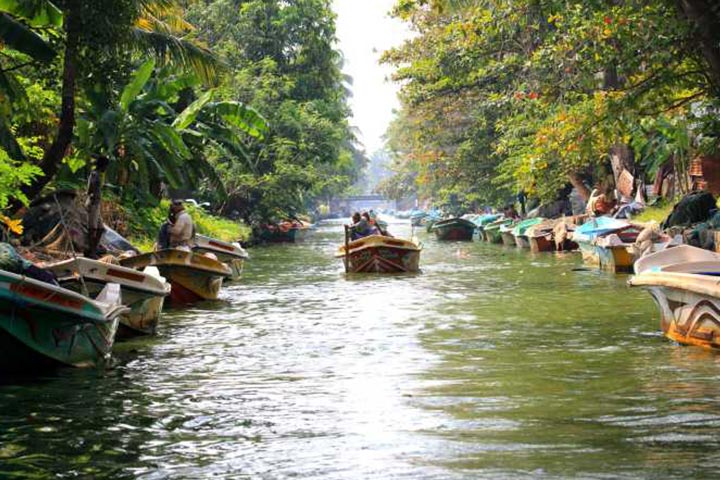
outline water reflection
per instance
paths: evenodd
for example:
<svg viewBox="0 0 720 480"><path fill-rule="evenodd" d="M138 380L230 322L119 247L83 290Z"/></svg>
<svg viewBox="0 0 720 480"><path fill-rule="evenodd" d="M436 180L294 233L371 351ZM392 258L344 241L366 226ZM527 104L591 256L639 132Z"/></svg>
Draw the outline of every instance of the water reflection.
<svg viewBox="0 0 720 480"><path fill-rule="evenodd" d="M657 313L648 295L625 287L626 277L581 270L577 255L536 255L486 244L438 244L423 232L422 275L346 276L339 261L331 257L342 237L339 223L323 225L305 244L254 249L242 282L225 290L220 301L166 313L159 337L124 344L117 350L117 365L109 371L65 370L47 377L7 381L0 389L0 477L171 478L305 478L358 479L373 478L676 477L713 475L718 464L712 452L720 433L718 357L696 349L674 346L658 333ZM391 231L409 235L409 225L391 224Z"/></svg>

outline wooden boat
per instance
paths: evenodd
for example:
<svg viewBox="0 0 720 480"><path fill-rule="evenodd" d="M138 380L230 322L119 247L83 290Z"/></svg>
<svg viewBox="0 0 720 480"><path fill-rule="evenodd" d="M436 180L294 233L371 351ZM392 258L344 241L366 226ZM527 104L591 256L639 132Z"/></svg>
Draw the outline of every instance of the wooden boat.
<svg viewBox="0 0 720 480"><path fill-rule="evenodd" d="M503 245L508 246L516 246L515 237L512 232L512 231L518 222L511 222L507 224L501 225L499 229Z"/></svg>
<svg viewBox="0 0 720 480"><path fill-rule="evenodd" d="M211 253L215 255L218 260L229 265L232 271L231 280L239 280L243 270L245 260L249 258L248 252L237 243L225 242L217 239L197 234L195 240L196 245L193 250L200 253Z"/></svg>
<svg viewBox="0 0 720 480"><path fill-rule="evenodd" d="M417 227L424 225L426 222L427 216L428 216L426 212L422 211L416 211L411 214L410 221L411 219L411 225Z"/></svg>
<svg viewBox="0 0 720 480"><path fill-rule="evenodd" d="M434 224L432 229L435 233L437 239L443 241L472 241L476 225L472 222L468 220L460 218L452 218L440 221L439 221Z"/></svg>
<svg viewBox="0 0 720 480"><path fill-rule="evenodd" d="M502 215L498 214L473 214L471 215L465 215L461 217L471 221L475 224L479 240L487 241L485 235L484 231L485 227L498 219Z"/></svg>
<svg viewBox="0 0 720 480"><path fill-rule="evenodd" d="M643 228L623 220L619 220L607 217L596 217L581 225L573 232L572 240L577 243L582 254L583 260L586 264L616 273L625 272L631 272L637 256L632 247Z"/></svg>
<svg viewBox="0 0 720 480"><path fill-rule="evenodd" d="M296 243L302 241L305 237L310 227L310 224L298 221L284 221L276 225L269 224L262 227L260 231L260 239L265 242L272 243Z"/></svg>
<svg viewBox="0 0 720 480"><path fill-rule="evenodd" d="M128 268L82 257L49 264L45 268L54 274L61 286L79 293L87 294L94 299L108 283L116 283L120 285L123 304L130 310L121 315L117 335L117 339L130 338L141 335L156 334L165 298L170 294L171 285L162 278L157 270L142 272Z"/></svg>
<svg viewBox="0 0 720 480"><path fill-rule="evenodd" d="M353 241L341 246L335 256L344 260L346 272L357 273L387 273L418 272L420 255L422 247L416 243L408 240L378 235L372 235Z"/></svg>
<svg viewBox="0 0 720 480"><path fill-rule="evenodd" d="M230 278L232 274L231 267L208 255L179 249L166 249L127 258L120 261L122 265L134 269L144 269L150 266L157 267L161 275L169 281L172 287L170 295L170 301L175 304L187 304L202 300L212 300L217 299L224 279Z"/></svg>
<svg viewBox="0 0 720 480"><path fill-rule="evenodd" d="M635 265L635 275L628 281L632 287L642 287L648 290L660 310L662 332L669 338L682 344L693 345L720 351L720 281L720 254L687 245L681 245L653 253L638 260Z"/></svg>
<svg viewBox="0 0 720 480"><path fill-rule="evenodd" d="M530 244L530 248L532 252L552 252L558 250L565 251L576 250L579 246L574 242L567 238L569 232L574 230L575 226L573 217L563 217L558 219L546 220L529 228L526 233ZM560 232L562 239L556 236Z"/></svg>
<svg viewBox="0 0 720 480"><path fill-rule="evenodd" d="M511 224L513 221L510 219L500 219L485 226L483 230L483 235L486 242L498 244L502 242L502 234L500 230L502 226Z"/></svg>
<svg viewBox="0 0 720 480"><path fill-rule="evenodd" d="M535 253L542 252L551 252L557 250L553 236L553 230L556 222L542 222L544 223L529 228L526 235L528 239L531 251Z"/></svg>
<svg viewBox="0 0 720 480"><path fill-rule="evenodd" d="M82 367L99 365L109 359L119 321L119 316L127 310L121 303L120 288L118 284L108 284L94 300L67 289L0 269L0 371L11 371L40 370L64 365Z"/></svg>
<svg viewBox="0 0 720 480"><path fill-rule="evenodd" d="M511 232L514 237L515 242L518 248L530 248L530 243L527 234L528 229L543 222L545 220L539 217L537 218L532 218L524 220L515 225Z"/></svg>

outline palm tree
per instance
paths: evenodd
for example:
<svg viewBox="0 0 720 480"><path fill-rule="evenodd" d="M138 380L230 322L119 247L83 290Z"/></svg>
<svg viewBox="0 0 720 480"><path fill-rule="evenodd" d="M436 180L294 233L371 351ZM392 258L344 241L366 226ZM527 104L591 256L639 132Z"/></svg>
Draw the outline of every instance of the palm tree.
<svg viewBox="0 0 720 480"><path fill-rule="evenodd" d="M61 106L57 131L51 145L46 149L39 165L45 175L23 189L27 198L33 198L54 178L72 141L75 127L76 94L78 77L78 60L83 41L82 34L84 0L36 0L32 2L0 1L0 6L5 24L14 21L26 30L34 28L35 19L47 17L50 11L53 19L60 19L65 46L62 62ZM178 21L176 0L133 0L127 8L139 13L131 30L132 40L129 47L140 53L153 55L161 62L170 63L194 70L198 76L208 82L216 76L220 64L208 49L185 38L185 34L189 26ZM12 38L15 32L24 30L17 26L8 34L9 30L0 24L0 39L9 46L17 45L21 41L7 42L6 37ZM111 23L117 11L108 10L105 21Z"/></svg>

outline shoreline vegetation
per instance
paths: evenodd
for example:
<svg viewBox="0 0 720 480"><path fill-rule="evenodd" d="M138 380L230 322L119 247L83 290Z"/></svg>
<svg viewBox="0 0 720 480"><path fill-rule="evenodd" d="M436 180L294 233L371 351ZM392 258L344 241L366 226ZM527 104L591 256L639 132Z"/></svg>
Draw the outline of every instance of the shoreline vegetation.
<svg viewBox="0 0 720 480"><path fill-rule="evenodd" d="M322 203L349 190L368 161L350 122L351 79L342 73L342 55L336 44L335 19L330 0L300 0L290 3L271 0L183 2L173 0L85 1L42 0L27 2L0 2L0 192L0 213L16 220L24 207L55 192L73 191L81 195L100 161L104 165L99 184L101 200L125 207L129 224L127 234L132 241L147 249L166 212L159 199L194 199L196 204L208 204L207 211L193 210L198 231L224 240L248 241L250 229L277 223L316 211Z"/></svg>
<svg viewBox="0 0 720 480"><path fill-rule="evenodd" d="M164 200L158 206L150 208L143 208L138 210L124 209L127 220L127 231L125 235L129 242L141 251L152 251L156 240L155 235L148 235L147 232L157 232L161 224L166 221L170 201ZM251 228L240 221L233 220L208 213L202 208L187 204L186 210L192 217L198 234L203 234L227 242L238 242L245 244L251 240Z"/></svg>

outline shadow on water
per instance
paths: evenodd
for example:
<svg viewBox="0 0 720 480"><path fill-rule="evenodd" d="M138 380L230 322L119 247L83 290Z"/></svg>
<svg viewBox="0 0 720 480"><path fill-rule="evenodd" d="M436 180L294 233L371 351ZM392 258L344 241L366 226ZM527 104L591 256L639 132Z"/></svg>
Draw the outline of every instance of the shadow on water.
<svg viewBox="0 0 720 480"><path fill-rule="evenodd" d="M512 248L475 242L441 243L417 228L415 233L423 241L422 274L384 275L345 275L341 261L333 257L342 237L341 222L321 225L304 243L254 248L241 282L226 285L220 300L166 311L157 336L117 344L114 367L107 370L62 369L50 375L0 380L0 478L309 478L322 479L629 478L713 477L720 462L714 453L720 438L720 357L697 349L678 347L659 335L657 313L647 293L626 288L627 278L584 269L577 255L532 254ZM410 235L408 223L390 223L393 234Z"/></svg>

